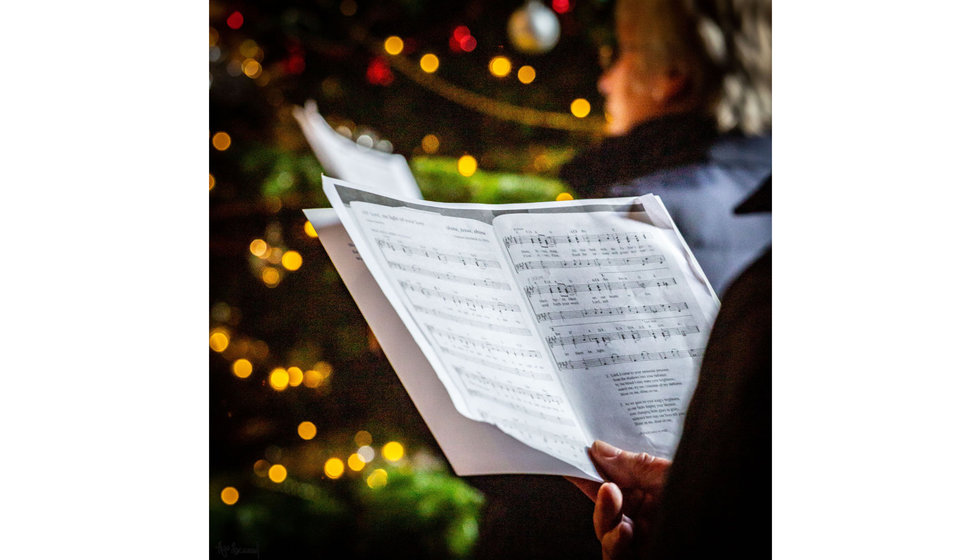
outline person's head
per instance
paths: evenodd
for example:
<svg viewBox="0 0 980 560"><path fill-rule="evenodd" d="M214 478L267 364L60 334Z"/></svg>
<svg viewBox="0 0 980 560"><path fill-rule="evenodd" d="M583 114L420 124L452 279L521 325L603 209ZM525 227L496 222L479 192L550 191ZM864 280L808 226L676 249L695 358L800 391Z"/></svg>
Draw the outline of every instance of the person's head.
<svg viewBox="0 0 980 560"><path fill-rule="evenodd" d="M769 15L769 0L617 0L615 11L617 51L599 80L599 90L606 97L607 133L614 135L623 134L646 120L674 113L696 113L718 117L722 128L738 127L748 129L734 105L743 101L731 99L735 93L743 94L745 89L736 83L744 80L745 60L742 45L765 42L764 52L753 54L769 57L768 38L759 35L770 33L768 23L763 27L755 24L761 15ZM768 73L768 58L764 61L748 61L755 66L763 64ZM745 27L755 25L747 34Z"/></svg>

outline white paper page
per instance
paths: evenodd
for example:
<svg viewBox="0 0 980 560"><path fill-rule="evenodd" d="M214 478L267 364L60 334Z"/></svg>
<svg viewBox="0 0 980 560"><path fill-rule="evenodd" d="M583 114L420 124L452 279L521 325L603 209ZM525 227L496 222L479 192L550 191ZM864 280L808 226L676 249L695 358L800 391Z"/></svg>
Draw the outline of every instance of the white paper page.
<svg viewBox="0 0 980 560"><path fill-rule="evenodd" d="M594 471L583 472L552 456L527 446L490 424L468 419L457 412L446 390L430 364L357 253L347 233L337 220L334 209L309 209L303 211L317 232L321 242L382 347L405 388L457 474L470 475L513 473L566 475L598 479Z"/></svg>
<svg viewBox="0 0 980 560"><path fill-rule="evenodd" d="M509 271L509 265L493 233L492 216L487 207L420 203L410 204L338 185L324 188L367 264L441 379L458 411L469 418L489 422L530 446L557 457L589 474L594 469L585 452L589 443L565 395L522 298Z"/></svg>
<svg viewBox="0 0 980 560"><path fill-rule="evenodd" d="M345 181L364 186L399 197L418 199L422 198L419 188L404 157L399 154L391 154L364 147L334 131L318 111L315 102L309 100L302 108L295 107L293 113L319 161L330 174Z"/></svg>
<svg viewBox="0 0 980 560"><path fill-rule="evenodd" d="M633 205L632 218L622 212L598 212L604 205L596 203L586 212L577 212L570 206L561 212L531 212L496 217L496 229L514 265L517 278L576 412L591 439L601 439L627 449L647 451L659 457L672 458L683 424L684 412L696 384L700 361L718 304L699 268L691 269L687 248L670 222L655 228L642 205ZM644 206L661 206L658 199L651 196Z"/></svg>

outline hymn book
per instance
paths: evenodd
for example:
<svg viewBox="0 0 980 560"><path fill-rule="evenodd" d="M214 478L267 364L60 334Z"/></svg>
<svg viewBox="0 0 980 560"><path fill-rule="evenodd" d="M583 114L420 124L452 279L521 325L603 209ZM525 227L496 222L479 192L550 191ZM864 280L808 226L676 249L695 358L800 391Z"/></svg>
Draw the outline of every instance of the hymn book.
<svg viewBox="0 0 980 560"><path fill-rule="evenodd" d="M342 224L343 233L329 223L330 210L305 210L324 246L399 377L458 475L506 473L559 474L602 480L587 456L587 447L598 438L623 448L673 458L711 325L720 302L657 196L520 204L447 204L389 196L324 177L324 190Z"/></svg>

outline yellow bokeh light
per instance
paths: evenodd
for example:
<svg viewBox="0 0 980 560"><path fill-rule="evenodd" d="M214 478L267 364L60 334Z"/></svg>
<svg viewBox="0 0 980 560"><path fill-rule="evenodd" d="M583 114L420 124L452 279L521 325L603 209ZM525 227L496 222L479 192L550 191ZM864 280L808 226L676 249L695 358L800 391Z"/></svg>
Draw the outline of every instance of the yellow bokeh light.
<svg viewBox="0 0 980 560"><path fill-rule="evenodd" d="M260 49L255 41L250 39L247 39L241 43L238 48L240 54L247 58L255 58Z"/></svg>
<svg viewBox="0 0 980 560"><path fill-rule="evenodd" d="M367 477L366 482L369 487L373 489L384 487L388 481L388 473L383 469L379 468L371 472L371 474Z"/></svg>
<svg viewBox="0 0 980 560"><path fill-rule="evenodd" d="M460 157L457 163L458 172L465 177L470 177L475 173L478 167L477 161L472 155L465 155Z"/></svg>
<svg viewBox="0 0 980 560"><path fill-rule="evenodd" d="M270 267L265 267L262 271L261 275L264 283L270 288L275 287L278 285L281 279L281 274L276 268Z"/></svg>
<svg viewBox="0 0 980 560"><path fill-rule="evenodd" d="M233 505L238 502L239 497L239 493L236 488L228 486L224 488L221 492L220 496L223 503L227 505Z"/></svg>
<svg viewBox="0 0 980 560"><path fill-rule="evenodd" d="M268 380L271 387L278 391L284 390L289 384L289 375L286 369L280 367L274 369L270 372Z"/></svg>
<svg viewBox="0 0 980 560"><path fill-rule="evenodd" d="M526 65L521 67L518 71L517 77L520 82L525 84L529 84L535 80L536 76L536 72L534 68L528 65Z"/></svg>
<svg viewBox="0 0 980 560"><path fill-rule="evenodd" d="M423 56L420 60L420 66L422 70L428 73L434 73L438 69L439 65L439 60L437 56L433 54L429 53Z"/></svg>
<svg viewBox="0 0 980 560"><path fill-rule="evenodd" d="M358 8L357 3L353 0L343 0L340 5L340 10L343 15L348 16L352 16L356 13Z"/></svg>
<svg viewBox="0 0 980 560"><path fill-rule="evenodd" d="M302 256L297 251L291 250L284 253L281 259L282 266L286 269L292 271L298 270L301 267L303 260Z"/></svg>
<svg viewBox="0 0 980 560"><path fill-rule="evenodd" d="M382 449L382 454L385 459L392 462L398 462L404 455L404 448L400 442L392 441L385 444Z"/></svg>
<svg viewBox="0 0 980 560"><path fill-rule="evenodd" d="M422 140L422 149L428 154L433 154L437 152L439 148L440 144L439 138L433 134L427 134Z"/></svg>
<svg viewBox="0 0 980 560"><path fill-rule="evenodd" d="M397 55L401 53L404 47L404 42L400 37L396 36L391 36L386 39L384 43L384 47L386 52L392 55Z"/></svg>
<svg viewBox="0 0 980 560"><path fill-rule="evenodd" d="M350 469L355 472L360 471L365 467L365 463L360 456L356 453L349 455L347 462Z"/></svg>
<svg viewBox="0 0 980 560"><path fill-rule="evenodd" d="M324 378L328 378L332 375L333 369L332 365L324 361L320 361L313 365L313 369L318 371L322 374Z"/></svg>
<svg viewBox="0 0 980 560"><path fill-rule="evenodd" d="M219 328L214 330L210 333L209 342L210 347L215 351L220 353L226 350L230 342L230 335L223 329Z"/></svg>
<svg viewBox="0 0 980 560"><path fill-rule="evenodd" d="M354 437L355 444L359 447L371 444L373 440L372 436L368 431L362 430L356 433Z"/></svg>
<svg viewBox="0 0 980 560"><path fill-rule="evenodd" d="M251 253L257 257L261 258L267 253L268 249L268 244L264 240L260 239L254 239L250 244L249 249Z"/></svg>
<svg viewBox="0 0 980 560"><path fill-rule="evenodd" d="M219 33L214 27L209 27L209 46L214 46L218 44L219 38Z"/></svg>
<svg viewBox="0 0 980 560"><path fill-rule="evenodd" d="M311 222L306 221L304 225L304 231L308 237L315 238L317 237L317 233Z"/></svg>
<svg viewBox="0 0 980 560"><path fill-rule="evenodd" d="M313 388L319 387L322 383L324 376L319 371L315 370L309 370L304 373L303 383L306 387Z"/></svg>
<svg viewBox="0 0 980 560"><path fill-rule="evenodd" d="M342 460L338 458L331 458L324 463L324 472L326 476L332 479L337 479L344 473L344 464Z"/></svg>
<svg viewBox="0 0 980 560"><path fill-rule="evenodd" d="M273 264L280 264L281 260L284 253L281 248L275 247L270 249L266 255L266 259Z"/></svg>
<svg viewBox="0 0 980 560"><path fill-rule="evenodd" d="M492 58L489 64L489 68L492 75L502 78L506 76L511 72L512 64L510 60L503 56L497 56Z"/></svg>
<svg viewBox="0 0 980 560"><path fill-rule="evenodd" d="M242 64L242 72L250 78L256 78L260 75L262 71L262 67L259 62L252 58L247 58Z"/></svg>
<svg viewBox="0 0 980 560"><path fill-rule="evenodd" d="M225 132L217 132L212 138L212 143L215 148L220 151L226 150L230 147L231 143L230 135Z"/></svg>
<svg viewBox="0 0 980 560"><path fill-rule="evenodd" d="M591 111L591 107L590 103L586 100L582 98L579 98L574 100L571 104L571 111L574 116L579 118L583 118L587 116Z"/></svg>
<svg viewBox="0 0 980 560"><path fill-rule="evenodd" d="M299 367L292 366L287 369L288 379L289 377L288 383L290 386L295 387L301 384L303 380L303 372Z"/></svg>
<svg viewBox="0 0 980 560"><path fill-rule="evenodd" d="M215 185L216 181L214 176L213 175L209 173L209 190L213 189Z"/></svg>
<svg viewBox="0 0 980 560"><path fill-rule="evenodd" d="M267 460L263 459L258 459L253 465L253 470L255 474L261 477L265 477L266 476L271 465Z"/></svg>
<svg viewBox="0 0 980 560"><path fill-rule="evenodd" d="M234 375L240 378L246 378L250 376L253 370L252 363L246 359L242 358L234 361L232 365L232 371Z"/></svg>
<svg viewBox="0 0 980 560"><path fill-rule="evenodd" d="M297 430L300 437L305 440L309 440L313 439L316 435L317 431L316 426L312 422L308 421L304 421L299 424Z"/></svg>
<svg viewBox="0 0 980 560"><path fill-rule="evenodd" d="M276 483L281 483L286 479L287 475L287 470L283 465L279 464L275 464L270 467L268 473L269 479Z"/></svg>
<svg viewBox="0 0 980 560"><path fill-rule="evenodd" d="M563 192L556 196L556 201L564 201L573 200L573 196L567 192Z"/></svg>

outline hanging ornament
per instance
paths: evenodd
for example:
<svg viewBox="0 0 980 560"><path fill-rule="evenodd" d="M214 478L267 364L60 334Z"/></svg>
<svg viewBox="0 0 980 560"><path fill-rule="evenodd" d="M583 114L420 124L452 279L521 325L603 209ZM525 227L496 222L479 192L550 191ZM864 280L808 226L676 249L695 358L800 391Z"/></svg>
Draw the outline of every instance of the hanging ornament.
<svg viewBox="0 0 980 560"><path fill-rule="evenodd" d="M558 42L560 35L560 23L555 13L538 0L529 0L525 5L514 12L511 16L508 23L508 35L513 46L520 51L529 54L540 54L550 51Z"/></svg>

